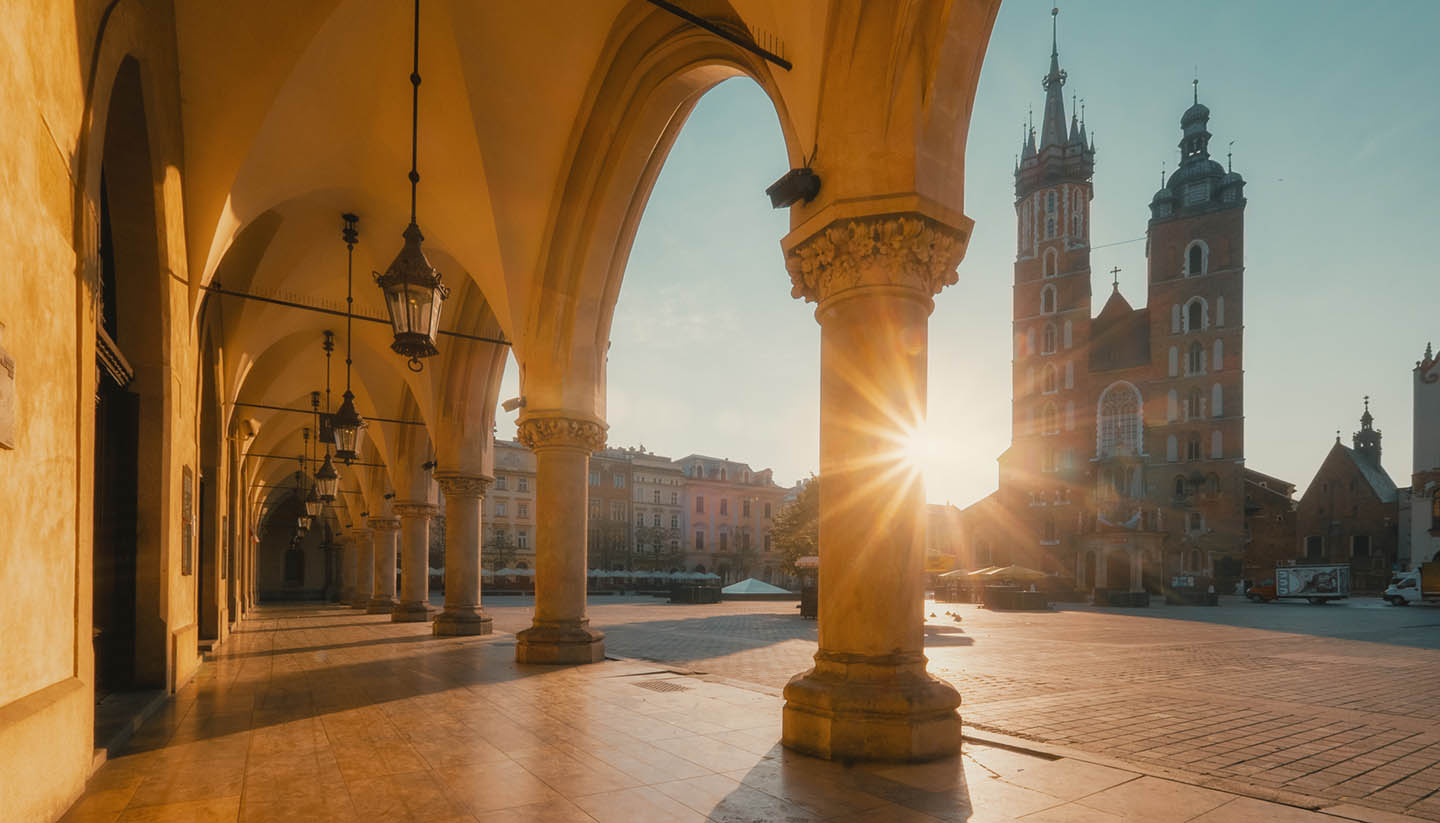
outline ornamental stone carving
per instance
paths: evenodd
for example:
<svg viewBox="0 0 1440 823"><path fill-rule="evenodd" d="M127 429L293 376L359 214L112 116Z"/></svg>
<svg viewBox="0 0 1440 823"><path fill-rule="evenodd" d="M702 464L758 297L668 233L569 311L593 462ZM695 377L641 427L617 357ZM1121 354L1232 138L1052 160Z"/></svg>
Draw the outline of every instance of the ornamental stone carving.
<svg viewBox="0 0 1440 823"><path fill-rule="evenodd" d="M439 509L436 505L424 502L406 502L392 503L392 509L400 518L411 517L433 517L439 514Z"/></svg>
<svg viewBox="0 0 1440 823"><path fill-rule="evenodd" d="M400 527L400 522L397 518L377 517L368 517L366 523L368 528L373 531L385 532L398 530Z"/></svg>
<svg viewBox="0 0 1440 823"><path fill-rule="evenodd" d="M484 497L492 481L491 477L479 475L451 474L436 474L435 479L440 488L447 498L470 497Z"/></svg>
<svg viewBox="0 0 1440 823"><path fill-rule="evenodd" d="M792 280L792 296L819 303L848 289L865 286L900 286L918 290L928 298L959 279L955 269L964 255L967 233L923 216L912 214L852 219L833 223L797 245L787 255L786 264Z"/></svg>
<svg viewBox="0 0 1440 823"><path fill-rule="evenodd" d="M517 438L524 445L533 450L548 448L580 448L592 453L604 448L606 427L595 421L556 416L527 417L518 423Z"/></svg>

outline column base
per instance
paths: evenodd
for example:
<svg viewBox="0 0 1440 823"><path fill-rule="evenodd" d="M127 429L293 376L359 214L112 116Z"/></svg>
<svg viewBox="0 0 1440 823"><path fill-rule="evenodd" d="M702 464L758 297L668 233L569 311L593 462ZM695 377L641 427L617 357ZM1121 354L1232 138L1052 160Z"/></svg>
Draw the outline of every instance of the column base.
<svg viewBox="0 0 1440 823"><path fill-rule="evenodd" d="M588 664L602 661L605 656L604 632L588 628L588 619L561 623L537 623L517 635L516 658L518 663L551 665L560 664Z"/></svg>
<svg viewBox="0 0 1440 823"><path fill-rule="evenodd" d="M795 751L830 760L913 762L931 760L956 754L960 750L961 722L957 709L962 699L953 686L926 673L923 653L872 656L823 652L815 654L816 667L791 679L784 690L785 703L782 719L782 744Z"/></svg>
<svg viewBox="0 0 1440 823"><path fill-rule="evenodd" d="M396 605L396 600L389 598L372 598L359 606L365 608L367 614L390 614Z"/></svg>
<svg viewBox="0 0 1440 823"><path fill-rule="evenodd" d="M493 621L482 608L476 607L475 609L462 611L447 609L436 616L432 625L433 636L466 636L490 634L493 630Z"/></svg>
<svg viewBox="0 0 1440 823"><path fill-rule="evenodd" d="M420 601L400 601L391 611L392 622L428 622L434 612L427 603Z"/></svg>

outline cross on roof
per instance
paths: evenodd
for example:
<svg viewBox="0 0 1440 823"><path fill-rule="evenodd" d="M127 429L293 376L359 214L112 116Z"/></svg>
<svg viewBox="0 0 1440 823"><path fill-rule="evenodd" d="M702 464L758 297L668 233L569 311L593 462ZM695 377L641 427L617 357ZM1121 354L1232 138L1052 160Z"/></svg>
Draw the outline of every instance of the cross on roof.
<svg viewBox="0 0 1440 823"><path fill-rule="evenodd" d="M1118 274L1123 270L1118 266L1113 268L1110 272L1112 275L1112 286L1118 291Z"/></svg>

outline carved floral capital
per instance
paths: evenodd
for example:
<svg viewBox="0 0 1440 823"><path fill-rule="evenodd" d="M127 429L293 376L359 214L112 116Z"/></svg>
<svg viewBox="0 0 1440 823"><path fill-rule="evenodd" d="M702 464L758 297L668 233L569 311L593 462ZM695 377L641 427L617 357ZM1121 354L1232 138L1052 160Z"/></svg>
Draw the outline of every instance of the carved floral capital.
<svg viewBox="0 0 1440 823"><path fill-rule="evenodd" d="M391 508L400 518L413 517L433 517L439 514L439 506L425 502L406 502L393 503Z"/></svg>
<svg viewBox="0 0 1440 823"><path fill-rule="evenodd" d="M530 417L520 421L517 428L517 440L532 450L550 448L578 448L592 453L604 448L606 427L595 421L557 416Z"/></svg>
<svg viewBox="0 0 1440 823"><path fill-rule="evenodd" d="M442 474L436 473L435 479L440 488L447 498L472 497L483 497L491 484L492 478L480 475L452 474Z"/></svg>
<svg viewBox="0 0 1440 823"><path fill-rule="evenodd" d="M795 246L787 253L786 264L792 280L792 296L819 303L849 289L867 286L894 286L915 289L928 298L959 279L955 270L966 249L967 233L918 214L899 214L836 221Z"/></svg>

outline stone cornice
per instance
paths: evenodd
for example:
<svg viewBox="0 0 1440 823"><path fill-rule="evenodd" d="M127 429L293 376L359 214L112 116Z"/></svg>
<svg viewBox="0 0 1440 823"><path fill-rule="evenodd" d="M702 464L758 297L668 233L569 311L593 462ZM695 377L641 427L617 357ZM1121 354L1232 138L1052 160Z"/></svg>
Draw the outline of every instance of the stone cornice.
<svg viewBox="0 0 1440 823"><path fill-rule="evenodd" d="M411 517L434 517L440 512L437 505L421 501L404 501L392 503L392 509L400 518Z"/></svg>
<svg viewBox="0 0 1440 823"><path fill-rule="evenodd" d="M591 453L601 450L605 444L606 425L597 421L558 415L533 415L521 420L517 427L517 439L530 449L563 448L581 449Z"/></svg>
<svg viewBox="0 0 1440 823"><path fill-rule="evenodd" d="M964 255L968 233L919 214L893 214L837 220L791 248L785 259L792 281L792 296L818 304L850 289L871 286L887 286L913 289L928 299L959 279L955 268Z"/></svg>
<svg viewBox="0 0 1440 823"><path fill-rule="evenodd" d="M400 522L398 518L388 517L368 517L366 523L368 528L373 531L382 532L397 531L400 527Z"/></svg>
<svg viewBox="0 0 1440 823"><path fill-rule="evenodd" d="M468 497L484 497L493 479L487 476L455 473L437 473L433 476L440 488L447 498Z"/></svg>

